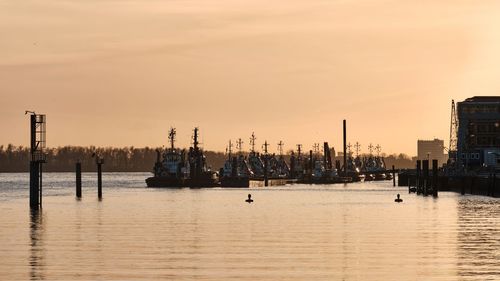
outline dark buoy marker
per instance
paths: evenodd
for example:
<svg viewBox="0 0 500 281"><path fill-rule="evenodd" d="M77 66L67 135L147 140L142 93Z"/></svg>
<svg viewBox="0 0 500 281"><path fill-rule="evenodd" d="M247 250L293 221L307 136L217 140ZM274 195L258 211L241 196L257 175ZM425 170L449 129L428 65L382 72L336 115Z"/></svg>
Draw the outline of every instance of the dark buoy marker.
<svg viewBox="0 0 500 281"><path fill-rule="evenodd" d="M400 199L400 194L397 194L397 197L394 201L398 203L399 203L403 202L403 199Z"/></svg>
<svg viewBox="0 0 500 281"><path fill-rule="evenodd" d="M251 194L248 194L248 199L244 201L246 202L249 203L251 203L255 200L251 199Z"/></svg>

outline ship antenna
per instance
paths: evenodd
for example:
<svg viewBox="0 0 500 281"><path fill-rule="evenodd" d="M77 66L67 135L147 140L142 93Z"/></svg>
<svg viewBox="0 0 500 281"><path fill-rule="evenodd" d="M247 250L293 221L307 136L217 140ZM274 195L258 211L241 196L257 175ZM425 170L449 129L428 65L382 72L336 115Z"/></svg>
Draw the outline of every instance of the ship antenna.
<svg viewBox="0 0 500 281"><path fill-rule="evenodd" d="M358 141L357 143L356 141L355 147L354 145L356 152L356 156L359 157L359 154L361 146Z"/></svg>
<svg viewBox="0 0 500 281"><path fill-rule="evenodd" d="M368 147L368 149L371 157L374 148L372 144L370 143Z"/></svg>
<svg viewBox="0 0 500 281"><path fill-rule="evenodd" d="M350 143L350 141L347 146L348 151L348 155L351 156L352 152L351 150L352 146Z"/></svg>
<svg viewBox="0 0 500 281"><path fill-rule="evenodd" d="M171 145L171 149L174 149L174 145L176 132L175 128L173 128L171 127L168 138L169 138L170 143Z"/></svg>
<svg viewBox="0 0 500 281"><path fill-rule="evenodd" d="M280 140L279 144L278 142L278 147L279 155L282 156L283 154L283 147L284 143Z"/></svg>
<svg viewBox="0 0 500 281"><path fill-rule="evenodd" d="M377 156L380 156L381 148L381 147L378 143L376 147L375 148L375 149L377 152Z"/></svg>
<svg viewBox="0 0 500 281"><path fill-rule="evenodd" d="M229 140L228 149L228 155L230 159L231 157L233 144L232 144L231 140Z"/></svg>
<svg viewBox="0 0 500 281"><path fill-rule="evenodd" d="M268 148L269 144L267 143L267 139L263 145L263 149L265 154L267 155L268 153Z"/></svg>
<svg viewBox="0 0 500 281"><path fill-rule="evenodd" d="M198 127L196 127L194 128L193 141L193 147L196 151L198 148L198 143L199 145L198 138Z"/></svg>
<svg viewBox="0 0 500 281"><path fill-rule="evenodd" d="M254 133L253 131L250 139L251 148L251 152L254 153L255 151L255 142L256 138L254 134Z"/></svg>
<svg viewBox="0 0 500 281"><path fill-rule="evenodd" d="M298 156L299 158L301 155L302 144L297 144Z"/></svg>
<svg viewBox="0 0 500 281"><path fill-rule="evenodd" d="M240 155L242 151L242 147L243 141L240 139L242 138L239 138L236 144L236 146L239 152Z"/></svg>

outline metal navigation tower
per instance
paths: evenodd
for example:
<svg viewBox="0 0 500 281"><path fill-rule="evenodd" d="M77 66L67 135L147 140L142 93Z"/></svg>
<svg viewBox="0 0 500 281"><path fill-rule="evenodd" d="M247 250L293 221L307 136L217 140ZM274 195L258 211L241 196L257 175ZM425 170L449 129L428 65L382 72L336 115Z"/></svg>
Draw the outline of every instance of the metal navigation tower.
<svg viewBox="0 0 500 281"><path fill-rule="evenodd" d="M46 162L46 155L44 151L46 144L46 115L38 114L32 111L25 111L25 115L30 113L30 133L31 137L30 142L30 207L33 209L41 208L42 204L42 164Z"/></svg>

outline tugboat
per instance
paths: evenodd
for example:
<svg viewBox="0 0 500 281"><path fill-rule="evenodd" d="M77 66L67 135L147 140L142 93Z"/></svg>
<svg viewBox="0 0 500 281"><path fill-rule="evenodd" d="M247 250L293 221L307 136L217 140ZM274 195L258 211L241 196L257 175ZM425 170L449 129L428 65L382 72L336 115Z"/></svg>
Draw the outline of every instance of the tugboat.
<svg viewBox="0 0 500 281"><path fill-rule="evenodd" d="M169 135L170 147L163 154L163 159L161 159L159 150L157 150L157 160L155 164L153 172L154 176L146 179L146 183L148 187L169 187L173 188L188 187L213 187L218 186L218 181L217 174L208 169L206 163L206 158L202 151L198 146L198 128L194 129L193 144L186 156L186 150L181 150L175 148L174 144L176 132L174 128L171 128Z"/></svg>
<svg viewBox="0 0 500 281"><path fill-rule="evenodd" d="M249 168L248 162L246 160L241 151L243 141L240 138L237 143L237 147L239 151L238 156L232 156L232 145L230 140L228 150L228 158L220 172L221 177L220 181L221 183L221 187L233 187L237 188L242 187L250 187L250 176L252 173Z"/></svg>
<svg viewBox="0 0 500 281"><path fill-rule="evenodd" d="M292 150L290 160L290 177L291 179L295 179L302 180L304 177L304 161L301 151L302 153L302 145L298 143L297 148L297 156Z"/></svg>
<svg viewBox="0 0 500 281"><path fill-rule="evenodd" d="M365 175L362 174L361 171L362 162L359 156L359 151L360 147L359 143L355 143L356 154L356 158L353 157L351 150L351 144L347 145L348 150L347 169L347 176L351 178L353 182L363 182L365 179Z"/></svg>
<svg viewBox="0 0 500 281"><path fill-rule="evenodd" d="M195 127L193 137L193 146L189 148L188 157L188 164L189 176L184 181L185 186L198 188L199 187L215 187L219 186L218 178L216 173L210 170L207 166L206 161L206 157L203 153L202 149L199 148L198 133L198 129L199 128Z"/></svg>
<svg viewBox="0 0 500 281"><path fill-rule="evenodd" d="M185 152L175 148L174 144L176 132L175 128L171 128L168 137L170 144L170 148L167 148L163 155L163 159L161 159L161 151L156 149L157 155L157 159L153 171L154 176L146 179L146 183L148 187L162 187L179 188L184 186L184 181L186 173Z"/></svg>
<svg viewBox="0 0 500 281"><path fill-rule="evenodd" d="M349 177L340 177L338 173L338 168L340 168L340 162L337 162L336 167L333 167L330 150L328 142L324 142L323 152L324 151L322 159L321 160L319 149L319 144L314 144L314 155L311 149L310 154L308 168L309 173L310 171L310 176L299 181L302 183L322 184L345 183L353 180Z"/></svg>

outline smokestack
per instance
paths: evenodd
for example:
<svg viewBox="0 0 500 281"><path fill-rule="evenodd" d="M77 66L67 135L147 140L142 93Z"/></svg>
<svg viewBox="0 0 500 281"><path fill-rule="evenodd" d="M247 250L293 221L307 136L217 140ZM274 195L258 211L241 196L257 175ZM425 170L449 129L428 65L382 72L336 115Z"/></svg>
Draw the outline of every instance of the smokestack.
<svg viewBox="0 0 500 281"><path fill-rule="evenodd" d="M346 140L346 121L344 118L343 123L343 150L344 172L344 176L347 176L347 157Z"/></svg>

